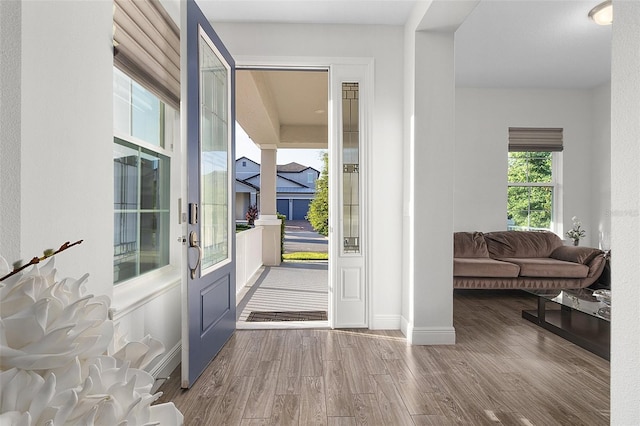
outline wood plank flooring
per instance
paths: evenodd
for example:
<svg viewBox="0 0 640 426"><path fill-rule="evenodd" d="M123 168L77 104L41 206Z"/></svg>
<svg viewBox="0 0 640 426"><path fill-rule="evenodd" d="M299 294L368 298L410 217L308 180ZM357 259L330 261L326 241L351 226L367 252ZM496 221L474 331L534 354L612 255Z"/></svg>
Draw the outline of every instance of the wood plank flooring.
<svg viewBox="0 0 640 426"><path fill-rule="evenodd" d="M238 330L190 390L180 390L179 368L160 389L164 393L159 402L173 401L184 415L186 425L318 425L337 426L350 425L609 425L609 362L602 359L522 319L521 309L535 309L535 299L520 292L459 291L454 294L454 323L458 344L449 346L408 346L400 331L339 330Z"/></svg>

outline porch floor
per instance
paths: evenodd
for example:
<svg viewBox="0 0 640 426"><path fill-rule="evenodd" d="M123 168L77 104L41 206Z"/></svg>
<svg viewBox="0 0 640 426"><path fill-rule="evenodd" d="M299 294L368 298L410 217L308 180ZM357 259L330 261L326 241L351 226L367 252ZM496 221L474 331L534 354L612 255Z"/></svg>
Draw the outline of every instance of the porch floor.
<svg viewBox="0 0 640 426"><path fill-rule="evenodd" d="M242 292L238 295L237 312L237 328L319 328L328 326L328 321L294 321L272 322L247 322L247 318L252 311L328 311L328 262L283 262L279 267L263 267L256 274L256 280Z"/></svg>

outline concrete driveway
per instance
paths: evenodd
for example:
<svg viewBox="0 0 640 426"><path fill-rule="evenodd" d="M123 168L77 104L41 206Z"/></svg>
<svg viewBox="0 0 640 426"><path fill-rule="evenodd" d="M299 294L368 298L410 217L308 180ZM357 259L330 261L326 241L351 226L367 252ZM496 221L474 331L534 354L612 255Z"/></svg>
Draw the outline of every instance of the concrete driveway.
<svg viewBox="0 0 640 426"><path fill-rule="evenodd" d="M303 220L293 221L295 220L285 221L285 230L284 253L301 252L328 252L328 239L314 231L309 222Z"/></svg>

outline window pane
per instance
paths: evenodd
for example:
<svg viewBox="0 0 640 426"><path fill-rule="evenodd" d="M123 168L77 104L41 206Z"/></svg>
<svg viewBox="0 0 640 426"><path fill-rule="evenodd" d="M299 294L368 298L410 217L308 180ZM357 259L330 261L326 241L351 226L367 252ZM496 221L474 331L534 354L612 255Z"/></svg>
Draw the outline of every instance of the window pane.
<svg viewBox="0 0 640 426"><path fill-rule="evenodd" d="M508 181L512 183L544 183L552 181L552 152L510 152L508 166Z"/></svg>
<svg viewBox="0 0 640 426"><path fill-rule="evenodd" d="M508 217L508 229L551 229L552 208L553 194L553 187L528 187L508 186L508 207L507 211Z"/></svg>
<svg viewBox="0 0 640 426"><path fill-rule="evenodd" d="M166 209L169 205L168 199L169 195L168 178L169 171L166 157L155 154L149 153L143 149L140 154L141 170L141 184L140 188L141 194L141 209Z"/></svg>
<svg viewBox="0 0 640 426"><path fill-rule="evenodd" d="M114 211L132 209L136 209L138 204L138 151L127 146L115 144L114 149Z"/></svg>
<svg viewBox="0 0 640 426"><path fill-rule="evenodd" d="M552 200L553 188L549 187L530 187L530 222L529 226L532 228L541 229L551 229Z"/></svg>
<svg viewBox="0 0 640 426"><path fill-rule="evenodd" d="M201 96L201 205L201 234L200 238L203 251L202 266L202 271L228 258L229 254L229 198L228 169L229 159L228 86L228 71L208 44L201 37L200 44L201 67L200 72Z"/></svg>
<svg viewBox="0 0 640 426"><path fill-rule="evenodd" d="M170 160L166 157L116 138L114 145L114 282L117 283L169 264L169 204Z"/></svg>
<svg viewBox="0 0 640 426"><path fill-rule="evenodd" d="M114 88L114 130L115 130L123 134L130 134L131 124L131 79L120 71L114 68L114 80L113 84Z"/></svg>
<svg viewBox="0 0 640 426"><path fill-rule="evenodd" d="M141 274L161 267L169 263L168 237L169 223L169 211L163 212L145 212L140 214L140 272Z"/></svg>
<svg viewBox="0 0 640 426"><path fill-rule="evenodd" d="M115 212L114 219L114 282L119 282L139 275L138 263L138 225L137 223L138 217L137 213Z"/></svg>
<svg viewBox="0 0 640 426"><path fill-rule="evenodd" d="M131 135L144 141L157 146L162 146L161 139L161 115L160 100L137 83L132 80L132 95L131 108L132 120Z"/></svg>

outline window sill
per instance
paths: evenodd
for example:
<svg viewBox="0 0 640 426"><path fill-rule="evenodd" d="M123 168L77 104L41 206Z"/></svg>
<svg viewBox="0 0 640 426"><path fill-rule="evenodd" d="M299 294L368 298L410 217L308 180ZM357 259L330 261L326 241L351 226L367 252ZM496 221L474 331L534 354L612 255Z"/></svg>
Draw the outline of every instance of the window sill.
<svg viewBox="0 0 640 426"><path fill-rule="evenodd" d="M110 311L110 316L113 320L117 320L176 287L181 285L181 271L177 268L168 266L159 270L150 272L139 277L120 283L114 287L113 296Z"/></svg>

